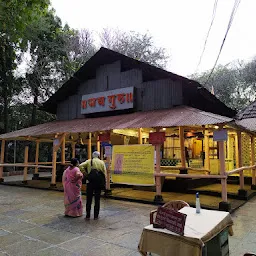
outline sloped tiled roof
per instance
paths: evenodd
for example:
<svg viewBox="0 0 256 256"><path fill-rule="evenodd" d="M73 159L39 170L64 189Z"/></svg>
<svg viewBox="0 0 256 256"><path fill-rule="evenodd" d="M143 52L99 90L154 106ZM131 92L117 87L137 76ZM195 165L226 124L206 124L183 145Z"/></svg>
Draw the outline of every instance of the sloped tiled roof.
<svg viewBox="0 0 256 256"><path fill-rule="evenodd" d="M106 131L114 129L136 128L167 127L188 126L192 126L212 124L225 124L231 122L231 118L226 117L185 106L181 106L170 109L159 110L144 112L137 112L129 114L105 117L77 119L65 121L56 121L35 126L5 134L0 135L0 139L16 139L20 137L25 137L29 136L34 137L38 137L44 135L53 135L57 133L76 133L89 132Z"/></svg>
<svg viewBox="0 0 256 256"><path fill-rule="evenodd" d="M255 101L248 106L242 110L237 114L236 119L240 120L248 118L256 118L256 101Z"/></svg>

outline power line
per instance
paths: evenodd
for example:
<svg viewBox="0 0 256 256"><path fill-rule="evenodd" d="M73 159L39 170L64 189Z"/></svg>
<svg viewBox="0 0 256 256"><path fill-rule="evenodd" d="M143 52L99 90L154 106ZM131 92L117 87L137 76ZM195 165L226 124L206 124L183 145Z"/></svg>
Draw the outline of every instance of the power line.
<svg viewBox="0 0 256 256"><path fill-rule="evenodd" d="M198 64L196 68L196 72L195 73L197 72L199 66L200 66L202 59L203 56L206 48L206 46L210 32L215 18L217 8L218 0L215 0L214 4L212 17L209 29L208 30L204 44L204 46L199 60Z"/></svg>
<svg viewBox="0 0 256 256"><path fill-rule="evenodd" d="M233 7L230 17L227 29L223 40L218 54L217 58L211 71L205 83L204 82L204 87L208 82L209 80L212 75L215 68L219 59L221 53L225 42L229 31L231 27L232 23L234 19L234 17L236 13L241 0L236 0Z"/></svg>

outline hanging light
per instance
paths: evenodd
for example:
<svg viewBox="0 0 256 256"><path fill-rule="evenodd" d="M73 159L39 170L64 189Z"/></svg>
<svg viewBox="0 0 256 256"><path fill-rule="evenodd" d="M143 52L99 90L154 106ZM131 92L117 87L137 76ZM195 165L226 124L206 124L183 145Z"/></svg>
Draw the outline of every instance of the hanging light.
<svg viewBox="0 0 256 256"><path fill-rule="evenodd" d="M163 131L166 131L166 128L162 128Z"/></svg>

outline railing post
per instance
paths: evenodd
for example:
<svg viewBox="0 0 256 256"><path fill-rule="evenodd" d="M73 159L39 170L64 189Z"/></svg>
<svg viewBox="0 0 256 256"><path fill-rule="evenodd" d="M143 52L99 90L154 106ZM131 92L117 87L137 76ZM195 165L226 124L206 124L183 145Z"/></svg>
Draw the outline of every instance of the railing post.
<svg viewBox="0 0 256 256"><path fill-rule="evenodd" d="M160 203L164 200L163 199L161 192L162 191L161 184L161 177L159 176L155 176L156 190L156 194L154 200L155 203ZM160 174L160 168L161 164L160 157L161 146L162 145L159 144L155 145L156 157L156 161L155 172L156 174ZM160 128L158 128L157 127L156 132L159 132L160 130Z"/></svg>
<svg viewBox="0 0 256 256"><path fill-rule="evenodd" d="M254 166L255 164L255 141L253 136L251 136L251 165ZM255 173L256 175L255 171L255 168L253 168L252 171L252 183L251 188L252 190L256 190L256 186Z"/></svg>
<svg viewBox="0 0 256 256"><path fill-rule="evenodd" d="M237 142L236 140L237 148L237 159L238 163L237 164L237 168L241 167L243 166L242 159L242 153L241 155L242 147L242 136L240 131L238 131L237 134ZM247 192L244 188L244 174L242 169L240 172L239 170L239 179L240 189L238 191L238 197L242 199L247 199Z"/></svg>
<svg viewBox="0 0 256 256"><path fill-rule="evenodd" d="M36 180L39 178L38 168L39 158L39 143L41 142L37 141L36 142L36 146L35 161L35 165L37 165L37 167L35 167L35 173L33 174L33 178L31 179Z"/></svg>
<svg viewBox="0 0 256 256"><path fill-rule="evenodd" d="M181 158L181 162L182 168L186 168L186 160L185 153L184 138L184 129L183 127L179 127L179 138L180 146Z"/></svg>
<svg viewBox="0 0 256 256"><path fill-rule="evenodd" d="M205 132L204 138L205 140L205 166L204 164L205 169L210 170L210 163L209 152L210 154L209 149L209 133L207 129Z"/></svg>
<svg viewBox="0 0 256 256"><path fill-rule="evenodd" d="M66 140L65 135L64 133L62 142L61 147L61 164L63 164L64 165L66 161L65 156L65 146Z"/></svg>
<svg viewBox="0 0 256 256"><path fill-rule="evenodd" d="M92 146L91 141L91 136L92 138L91 132L89 132L88 137L88 142L87 149L88 159L91 159L92 157L92 151L91 144Z"/></svg>
<svg viewBox="0 0 256 256"><path fill-rule="evenodd" d="M138 131L138 144L143 144L142 141L142 128L139 128Z"/></svg>
<svg viewBox="0 0 256 256"><path fill-rule="evenodd" d="M1 143L1 154L0 163L3 164L4 164L5 148L5 140L2 140ZM3 168L5 167L1 166L0 167L0 182L3 182L4 181L3 174Z"/></svg>
<svg viewBox="0 0 256 256"><path fill-rule="evenodd" d="M222 193L222 202L219 203L219 209L223 211L229 211L231 207L230 203L228 202L227 193L227 178L223 178L221 179ZM219 151L220 169L220 175L226 175L225 170L225 152L224 141L219 141Z"/></svg>
<svg viewBox="0 0 256 256"><path fill-rule="evenodd" d="M54 147L53 148L52 164L52 177L50 186L51 188L55 188L57 187L56 184L56 166L57 152L56 152Z"/></svg>
<svg viewBox="0 0 256 256"><path fill-rule="evenodd" d="M24 165L28 165L28 157L29 147L27 146L25 146L24 159ZM25 166L23 172L23 179L22 183L27 184L27 174L28 166Z"/></svg>

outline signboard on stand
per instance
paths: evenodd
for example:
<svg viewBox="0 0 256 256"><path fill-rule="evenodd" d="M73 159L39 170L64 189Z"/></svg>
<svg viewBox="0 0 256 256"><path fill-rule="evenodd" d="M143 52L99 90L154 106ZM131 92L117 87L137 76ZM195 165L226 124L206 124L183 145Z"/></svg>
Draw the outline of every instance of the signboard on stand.
<svg viewBox="0 0 256 256"><path fill-rule="evenodd" d="M154 173L154 147L151 145L142 144L144 145L114 145L112 153L112 163L111 167L112 175L112 181L115 183L137 185L154 185L155 181L153 173Z"/></svg>
<svg viewBox="0 0 256 256"><path fill-rule="evenodd" d="M216 141L227 141L227 136L228 138L227 130L225 129L221 129L223 130L218 130L213 132L213 140Z"/></svg>
<svg viewBox="0 0 256 256"><path fill-rule="evenodd" d="M166 138L165 136L165 132L152 132L154 133L149 133L149 143L153 145L163 144Z"/></svg>
<svg viewBox="0 0 256 256"><path fill-rule="evenodd" d="M180 235L184 235L184 229L187 215L176 211L174 210L162 207L159 207L157 211L155 222L159 227L168 229L169 230Z"/></svg>
<svg viewBox="0 0 256 256"><path fill-rule="evenodd" d="M102 133L104 134L99 134L99 141L102 142L109 142L110 140L110 133Z"/></svg>
<svg viewBox="0 0 256 256"><path fill-rule="evenodd" d="M112 156L112 146L110 145L106 145L105 147L104 145L105 153L105 157L111 158Z"/></svg>

